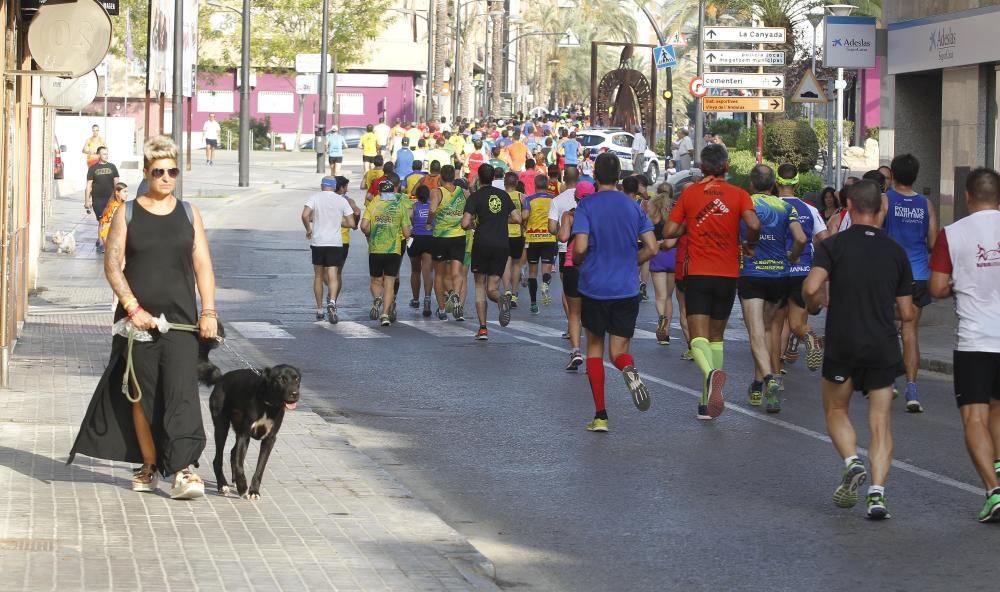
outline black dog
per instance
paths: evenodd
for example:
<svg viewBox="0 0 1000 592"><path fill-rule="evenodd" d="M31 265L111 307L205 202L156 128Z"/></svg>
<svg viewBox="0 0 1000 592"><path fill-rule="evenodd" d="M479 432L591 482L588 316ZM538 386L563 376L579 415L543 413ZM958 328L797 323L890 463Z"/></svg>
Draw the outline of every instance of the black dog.
<svg viewBox="0 0 1000 592"><path fill-rule="evenodd" d="M224 476L222 457L230 425L236 434L236 442L231 451L231 467L238 494L249 499L259 499L261 482L268 458L272 450L286 410L294 410L299 399L301 374L297 368L289 365L279 365L258 371L244 369L223 373L206 358L210 348L204 348L198 364L199 381L208 386L214 386L209 403L214 426L216 450L213 463L219 493L227 494L230 488ZM251 437L261 441L258 463L249 487L244 470L244 464Z"/></svg>

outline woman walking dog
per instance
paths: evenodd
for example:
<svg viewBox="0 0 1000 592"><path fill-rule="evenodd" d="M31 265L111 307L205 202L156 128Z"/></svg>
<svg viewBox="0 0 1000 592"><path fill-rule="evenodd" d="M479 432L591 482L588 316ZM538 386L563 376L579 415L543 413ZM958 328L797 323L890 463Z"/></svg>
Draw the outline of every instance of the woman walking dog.
<svg viewBox="0 0 1000 592"><path fill-rule="evenodd" d="M215 281L206 235L198 210L172 195L178 178L177 147L168 136L151 137L144 146L144 174L149 191L118 210L111 223L104 266L105 274L119 302L114 321L128 319L136 332L149 332L151 341L130 340L119 333L113 337L111 357L86 413L68 462L78 453L97 458L142 464L132 481L133 491L154 491L157 473L174 475L170 494L173 499L191 499L204 495L204 483L189 467L196 464L205 446L197 379L198 338L215 339L218 329L214 307ZM156 318L163 315L169 323L197 325L198 335L182 330L157 331ZM123 391L123 378L130 358L136 380L128 380L128 398ZM195 293L196 283L202 306L199 315Z"/></svg>

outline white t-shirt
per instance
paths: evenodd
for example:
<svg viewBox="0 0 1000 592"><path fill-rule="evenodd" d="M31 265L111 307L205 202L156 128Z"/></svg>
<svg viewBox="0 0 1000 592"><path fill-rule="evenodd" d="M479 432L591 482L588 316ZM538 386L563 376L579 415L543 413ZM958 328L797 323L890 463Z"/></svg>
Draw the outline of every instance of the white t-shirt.
<svg viewBox="0 0 1000 592"><path fill-rule="evenodd" d="M633 152L638 152L644 155L644 154L647 149L647 144L646 140L644 136L640 134L635 134L632 149Z"/></svg>
<svg viewBox="0 0 1000 592"><path fill-rule="evenodd" d="M383 123L381 123L374 126L373 131L376 136L377 141L379 146L386 146L391 132L391 128L387 125Z"/></svg>
<svg viewBox="0 0 1000 592"><path fill-rule="evenodd" d="M312 210L313 229L312 233L311 246L324 246L343 247L342 230L342 224L344 216L352 216L354 212L346 198L332 191L321 191L310 195L304 205Z"/></svg>
<svg viewBox="0 0 1000 592"><path fill-rule="evenodd" d="M693 141L690 136L685 136L678 144L678 158L691 158L690 152L694 149Z"/></svg>
<svg viewBox="0 0 1000 592"><path fill-rule="evenodd" d="M554 221L558 224L561 222L564 213L576 208L575 192L575 188L568 188L551 200L548 215L548 219ZM558 252L566 252L567 248L566 243L558 242Z"/></svg>
<svg viewBox="0 0 1000 592"><path fill-rule="evenodd" d="M934 271L947 271L941 265L950 266L958 321L956 350L964 352L1000 352L1000 309L997 305L997 295L1000 291L1000 210L984 210L969 215L944 228L944 241L938 239L930 264Z"/></svg>
<svg viewBox="0 0 1000 592"><path fill-rule="evenodd" d="M203 124L203 135L205 140L218 140L221 132L221 127L218 121L208 120Z"/></svg>

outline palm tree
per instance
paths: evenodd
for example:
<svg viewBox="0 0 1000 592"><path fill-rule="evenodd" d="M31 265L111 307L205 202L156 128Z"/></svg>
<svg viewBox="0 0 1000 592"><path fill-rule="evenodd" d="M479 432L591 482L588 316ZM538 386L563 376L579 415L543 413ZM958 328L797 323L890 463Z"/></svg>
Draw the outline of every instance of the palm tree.
<svg viewBox="0 0 1000 592"><path fill-rule="evenodd" d="M449 0L428 0L434 2L435 33L434 38L434 67L433 96L427 98L432 101L432 119L437 120L441 113L441 100L444 88L444 72L448 58L452 51L449 32Z"/></svg>

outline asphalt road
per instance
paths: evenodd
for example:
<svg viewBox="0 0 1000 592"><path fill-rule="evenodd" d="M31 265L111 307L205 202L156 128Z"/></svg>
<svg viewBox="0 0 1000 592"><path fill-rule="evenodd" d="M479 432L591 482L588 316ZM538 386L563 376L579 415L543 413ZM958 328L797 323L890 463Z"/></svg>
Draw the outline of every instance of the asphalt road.
<svg viewBox="0 0 1000 592"><path fill-rule="evenodd" d="M843 465L826 439L817 374L806 371L803 360L790 369L780 415L770 416L746 404L744 391L753 371L745 333L735 315L727 344L728 411L714 423L695 420L698 368L679 359L683 342L675 326L672 345L659 347L651 337L657 315L651 302L642 305L639 327L647 332L634 342L634 358L652 390L653 406L646 414L635 411L617 371L608 370L609 435L583 430L594 411L585 374L564 373L567 353L561 308L554 304L533 317L524 305L506 330L492 324L489 342L475 342L471 295L466 323L432 321L407 308L409 263L405 261L399 323L386 330L367 320L369 297L364 237L354 232L341 301L342 324L314 323L308 246L298 217L307 192L320 181L307 164L286 160L255 172L256 178L276 177L273 189L217 207L205 205L219 288L218 308L236 343L264 363L293 363L304 371L305 405L346 429L352 441L381 463L496 564L500 586L516 590L997 590L1000 571L995 551L1000 529L975 522L984 497L965 450L949 379L924 375L920 383L926 414L907 415L899 399L893 416L897 463L890 475L886 496L894 519L876 524L864 519L862 504L852 510L837 509L830 499ZM852 412L862 445L868 441L864 399L857 398ZM197 167L191 178L218 174Z"/></svg>

